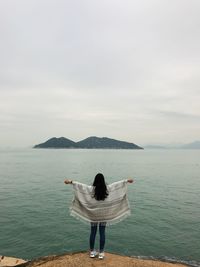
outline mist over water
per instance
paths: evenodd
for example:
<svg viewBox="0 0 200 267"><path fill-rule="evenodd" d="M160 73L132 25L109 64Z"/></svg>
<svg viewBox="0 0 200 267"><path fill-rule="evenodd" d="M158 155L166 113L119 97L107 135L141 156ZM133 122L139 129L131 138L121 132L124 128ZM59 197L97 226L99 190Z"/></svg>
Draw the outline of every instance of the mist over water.
<svg viewBox="0 0 200 267"><path fill-rule="evenodd" d="M91 184L95 175L99 172L104 173L107 183L131 177L135 179L135 184L128 184L128 195L132 211L132 215L124 221L112 226L107 227L106 234L106 251L114 252L127 255L153 257L164 259L168 258L176 260L189 262L194 266L200 264L200 168L200 151L196 150L113 150L31 149L0 149L0 254L28 259L51 254L60 254L71 251L88 250L89 226L84 224L69 216L69 207L73 197L72 187L63 183L64 178L68 178L85 183ZM98 250L98 238L95 246Z"/></svg>

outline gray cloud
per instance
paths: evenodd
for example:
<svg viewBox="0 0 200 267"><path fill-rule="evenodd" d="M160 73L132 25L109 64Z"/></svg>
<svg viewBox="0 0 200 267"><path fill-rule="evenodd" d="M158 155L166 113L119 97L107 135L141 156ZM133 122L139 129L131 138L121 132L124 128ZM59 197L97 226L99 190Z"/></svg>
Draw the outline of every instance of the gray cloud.
<svg viewBox="0 0 200 267"><path fill-rule="evenodd" d="M200 23L199 12L200 4L198 0L187 1L183 0L163 1L157 0L127 1L95 1L87 0L63 1L48 0L25 1L1 0L0 5L0 34L1 38L0 47L0 129L1 145L8 144L18 144L21 139L25 145L30 145L43 139L53 136L65 136L77 140L90 135L109 136L120 139L124 139L138 143L157 142L167 141L172 142L180 141L184 142L199 139L200 131L197 119L200 115L199 103L200 37L199 33Z"/></svg>

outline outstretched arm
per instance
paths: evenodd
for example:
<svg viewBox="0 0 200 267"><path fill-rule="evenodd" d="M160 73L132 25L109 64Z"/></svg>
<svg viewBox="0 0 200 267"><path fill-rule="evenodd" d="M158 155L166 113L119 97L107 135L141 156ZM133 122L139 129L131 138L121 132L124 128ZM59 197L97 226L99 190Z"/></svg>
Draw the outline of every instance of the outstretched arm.
<svg viewBox="0 0 200 267"><path fill-rule="evenodd" d="M107 186L111 186L111 187L119 184L126 183L132 183L135 181L131 178L127 178L129 179L125 179L112 183L109 185Z"/></svg>
<svg viewBox="0 0 200 267"><path fill-rule="evenodd" d="M89 186L89 185L78 182L74 180L69 179L65 179L64 182L66 184L71 184L74 190L79 190L91 192L93 188L93 186Z"/></svg>

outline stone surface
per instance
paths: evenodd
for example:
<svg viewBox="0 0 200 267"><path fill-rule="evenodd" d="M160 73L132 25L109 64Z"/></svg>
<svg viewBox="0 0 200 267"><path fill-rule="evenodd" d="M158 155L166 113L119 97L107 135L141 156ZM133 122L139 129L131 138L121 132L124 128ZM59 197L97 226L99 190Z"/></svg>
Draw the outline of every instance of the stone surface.
<svg viewBox="0 0 200 267"><path fill-rule="evenodd" d="M0 267L11 266L16 266L26 262L25 260L20 259L12 257L0 256Z"/></svg>
<svg viewBox="0 0 200 267"><path fill-rule="evenodd" d="M118 255L109 253L106 253L106 256L104 260L99 260L98 258L90 259L89 256L88 252L78 252L80 253L75 253L58 256L49 256L37 259L26 263L22 265L25 267L34 267L38 266L43 267L102 267L157 267L182 267L186 266L182 264L177 264L157 261L155 260L145 260L123 256Z"/></svg>

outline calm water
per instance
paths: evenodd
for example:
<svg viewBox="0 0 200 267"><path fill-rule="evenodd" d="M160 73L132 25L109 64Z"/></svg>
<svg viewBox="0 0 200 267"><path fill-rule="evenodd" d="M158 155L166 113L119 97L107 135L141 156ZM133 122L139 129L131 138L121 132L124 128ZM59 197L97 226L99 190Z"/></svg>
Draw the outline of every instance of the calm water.
<svg viewBox="0 0 200 267"><path fill-rule="evenodd" d="M0 150L0 254L28 259L51 254L60 254L71 251L88 250L88 241L89 227L69 216L68 208L72 199L72 186L63 184L63 180L67 177L85 183L91 184L96 173L103 172L108 183L129 177L135 178L135 184L129 184L128 191L132 213L131 217L120 223L107 228L107 234L106 251L135 256L143 256L189 262L193 266L200 266L200 151L196 150L75 150L46 150L26 148L28 149Z"/></svg>

